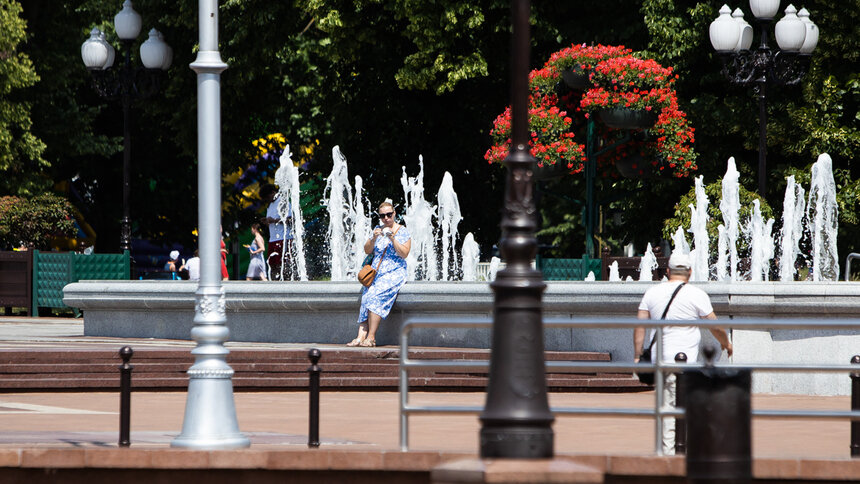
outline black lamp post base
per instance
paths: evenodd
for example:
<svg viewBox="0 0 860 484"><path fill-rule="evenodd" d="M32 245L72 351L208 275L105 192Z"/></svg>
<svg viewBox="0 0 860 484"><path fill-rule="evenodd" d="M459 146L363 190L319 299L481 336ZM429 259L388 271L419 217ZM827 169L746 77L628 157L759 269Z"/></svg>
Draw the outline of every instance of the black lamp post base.
<svg viewBox="0 0 860 484"><path fill-rule="evenodd" d="M554 434L549 424L537 426L525 425L510 425L490 426L485 421L480 433L480 454L482 458L552 458L554 454Z"/></svg>

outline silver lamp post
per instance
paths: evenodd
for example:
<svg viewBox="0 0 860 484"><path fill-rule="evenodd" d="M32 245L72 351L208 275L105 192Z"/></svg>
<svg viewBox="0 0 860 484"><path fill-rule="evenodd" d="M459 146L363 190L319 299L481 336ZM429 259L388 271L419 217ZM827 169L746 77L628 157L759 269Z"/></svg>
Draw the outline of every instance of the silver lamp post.
<svg viewBox="0 0 860 484"><path fill-rule="evenodd" d="M766 182L767 90L768 84L785 85L794 85L800 82L808 69L811 55L818 43L819 29L809 18L809 13L804 7L799 11L791 4L785 10L785 16L775 24L774 28L778 49L772 49L769 44L770 25L780 8L780 0L749 0L750 7L759 28L760 44L754 50L750 50L753 39L753 28L745 21L743 12L738 8L733 12L726 4L719 10L720 16L709 25L709 35L712 45L723 63L722 73L732 83L745 86L754 86L759 102L759 146L758 191L761 196L766 196Z"/></svg>
<svg viewBox="0 0 860 484"><path fill-rule="evenodd" d="M203 449L227 449L249 447L251 441L239 431L234 402L232 381L233 369L225 362L228 351L223 344L229 336L226 320L224 289L221 285L220 248L221 199L220 74L228 67L221 59L218 49L218 0L199 0L199 49L197 57L190 67L197 73L198 103L198 179L199 247L201 262L201 276L196 295L194 326L190 334L198 344L191 352L195 357L195 362L188 371L189 383L182 433L170 443L172 447Z"/></svg>

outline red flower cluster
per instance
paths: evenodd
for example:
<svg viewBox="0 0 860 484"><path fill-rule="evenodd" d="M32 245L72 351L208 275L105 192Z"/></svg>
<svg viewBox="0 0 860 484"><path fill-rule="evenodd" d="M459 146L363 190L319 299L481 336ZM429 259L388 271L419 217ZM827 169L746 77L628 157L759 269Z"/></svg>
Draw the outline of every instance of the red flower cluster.
<svg viewBox="0 0 860 484"><path fill-rule="evenodd" d="M530 138L529 142L530 152L538 161L538 166L553 165L560 162L566 164L574 173L582 170L582 162L584 158L584 147L573 141L574 134L571 130L573 120L562 110L555 106L535 105L528 110L529 118ZM504 161L510 149L511 142L511 110L509 106L503 113L496 118L493 128L490 133L495 143L485 154L485 159L491 163L495 162L500 163Z"/></svg>
<svg viewBox="0 0 860 484"><path fill-rule="evenodd" d="M664 67L652 60L634 57L631 50L621 46L595 46L573 45L554 53L542 68L533 70L529 76L530 95L529 106L530 152L538 159L539 165L552 165L564 161L573 174L583 170L585 146L573 141L575 130L584 128L583 118L576 124L567 112L583 113L586 119L590 113L609 108L620 107L652 111L658 114L656 124L650 130L656 140L632 143L597 160L598 168L607 168L603 173L618 176L610 167L633 153L653 161L638 164L634 170L641 174L648 168L657 173L667 171L678 177L688 176L695 170L694 131L688 124L685 113L678 108L677 96L672 86L677 77L671 67ZM509 106L495 121L490 134L495 144L484 155L489 163L501 162L507 157L511 143L511 114ZM590 72L591 88L581 95L577 91L567 90L561 82L562 72L569 69ZM613 131L604 127L599 130L604 136L615 138Z"/></svg>
<svg viewBox="0 0 860 484"><path fill-rule="evenodd" d="M588 46L584 44L575 44L560 50L552 54L545 65L558 71L578 67L587 70L592 68L600 62L607 59L618 57L625 57L631 54L633 50L620 46L606 46L598 44L597 46Z"/></svg>

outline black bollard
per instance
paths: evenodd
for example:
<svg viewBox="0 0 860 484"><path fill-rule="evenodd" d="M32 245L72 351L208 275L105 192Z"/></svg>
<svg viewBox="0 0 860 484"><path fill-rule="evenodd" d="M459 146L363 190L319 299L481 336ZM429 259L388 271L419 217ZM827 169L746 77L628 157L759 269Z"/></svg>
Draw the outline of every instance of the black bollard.
<svg viewBox="0 0 860 484"><path fill-rule="evenodd" d="M682 376L686 397L687 451L686 460L688 483L748 483L752 482L751 459L751 373L749 369L718 369L713 367L713 361L718 352L714 347L709 346L704 349L706 364L705 369L685 371Z"/></svg>
<svg viewBox="0 0 860 484"><path fill-rule="evenodd" d="M131 377L133 366L129 363L134 351L130 346L124 346L119 350L119 354L123 362L120 368L120 432L118 445L121 447L130 447L130 412L131 390Z"/></svg>
<svg viewBox="0 0 860 484"><path fill-rule="evenodd" d="M860 455L860 421L852 420L850 430L850 454L852 458ZM852 384L851 387L851 410L856 411L860 410L860 373L851 372L850 376ZM856 355L851 358L850 364L860 364L860 355Z"/></svg>
<svg viewBox="0 0 860 484"><path fill-rule="evenodd" d="M312 365L308 368L309 378L309 425L308 448L317 448L320 446L319 437L319 406L320 378L321 368L317 365L322 355L319 350L314 348L309 351L308 356Z"/></svg>
<svg viewBox="0 0 860 484"><path fill-rule="evenodd" d="M676 417L675 422L675 455L681 455L686 453L686 423L684 417ZM685 408L685 394L684 383L681 374L677 374L675 408L680 409ZM687 363L687 355L680 351L675 357L675 362L681 364Z"/></svg>

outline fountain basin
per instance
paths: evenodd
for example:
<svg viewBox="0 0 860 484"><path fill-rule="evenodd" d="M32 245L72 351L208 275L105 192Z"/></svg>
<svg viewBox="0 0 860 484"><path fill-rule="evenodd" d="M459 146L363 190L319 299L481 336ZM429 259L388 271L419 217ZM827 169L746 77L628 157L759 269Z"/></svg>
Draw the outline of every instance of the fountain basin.
<svg viewBox="0 0 860 484"><path fill-rule="evenodd" d="M823 318L860 319L860 283L807 282L799 283L762 282L728 283L696 283L709 294L719 318L810 319L810 330L734 330L732 336L735 349L734 363L822 363L847 364L853 354L860 354L860 331L814 330L814 320ZM310 343L344 343L355 337L360 288L359 282L285 282L227 281L223 283L231 341ZM84 311L84 332L86 336L189 339L193 324L196 282L143 280L139 281L80 281L64 287L64 303ZM488 318L492 313L493 294L487 282L410 282L405 285L388 319L383 322L377 337L379 345L399 344L399 325L409 317ZM655 282L595 282L563 281L548 283L543 299L545 317L594 318L634 317L643 292ZM615 361L629 361L633 359L632 330L600 329L558 329L545 332L545 349L561 351L607 351ZM851 392L848 374L783 374L755 373L754 392L835 395ZM439 330L415 329L410 338L410 345L489 348L490 332L484 329L450 329Z"/></svg>

